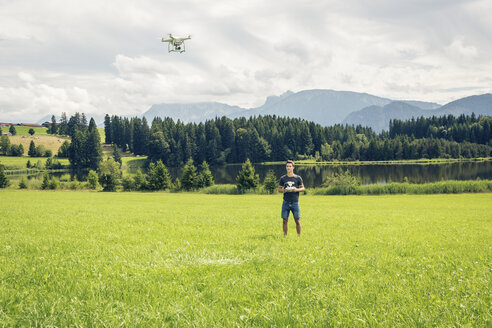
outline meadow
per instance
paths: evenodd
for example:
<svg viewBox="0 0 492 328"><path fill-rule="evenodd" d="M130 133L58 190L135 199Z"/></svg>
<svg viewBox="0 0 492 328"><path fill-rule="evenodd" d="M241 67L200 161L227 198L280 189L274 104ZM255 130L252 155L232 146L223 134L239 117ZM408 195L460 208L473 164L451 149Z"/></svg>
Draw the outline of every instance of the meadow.
<svg viewBox="0 0 492 328"><path fill-rule="evenodd" d="M43 145L46 150L51 150L53 154L57 154L59 149L65 140L70 140L65 137L54 136L50 135L36 135L36 134L32 136L28 135L18 135L9 137L11 144L17 145L22 144L24 148L24 156L27 156L29 148L31 141L35 141L34 142L36 146Z"/></svg>
<svg viewBox="0 0 492 328"><path fill-rule="evenodd" d="M16 135L19 136L19 135L30 136L29 132L30 128L34 130L34 135L39 136L41 135L46 136L48 135L46 127L38 127L20 126L14 125L16 131ZM1 127L3 132L8 132L9 130L9 126L5 127Z"/></svg>
<svg viewBox="0 0 492 328"><path fill-rule="evenodd" d="M491 284L492 194L356 196L301 196L303 232L301 238L296 237L293 219L286 239L281 234L280 195L208 195L196 193L131 193L47 192L2 190L0 198L0 326L166 327L250 327L254 326L289 327L395 327L433 326L486 327L492 324L490 288Z"/></svg>

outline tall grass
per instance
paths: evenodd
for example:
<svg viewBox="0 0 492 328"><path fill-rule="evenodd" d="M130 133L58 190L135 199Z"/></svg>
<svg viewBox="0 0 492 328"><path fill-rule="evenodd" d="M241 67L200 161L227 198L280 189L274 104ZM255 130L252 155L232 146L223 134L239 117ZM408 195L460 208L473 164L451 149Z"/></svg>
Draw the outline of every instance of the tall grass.
<svg viewBox="0 0 492 328"><path fill-rule="evenodd" d="M251 194L266 195L271 193L267 190L263 184L254 189L250 189L245 191L238 190L237 185L227 184L222 184L220 185L214 185L201 189L200 192L206 194L219 194L232 195L247 194Z"/></svg>
<svg viewBox="0 0 492 328"><path fill-rule="evenodd" d="M308 192L315 195L369 195L392 194L438 194L461 193L469 193L492 192L492 180L471 180L467 181L449 180L440 182L421 184L397 183L391 183L384 185L374 184L376 185L346 186L334 186L309 189Z"/></svg>

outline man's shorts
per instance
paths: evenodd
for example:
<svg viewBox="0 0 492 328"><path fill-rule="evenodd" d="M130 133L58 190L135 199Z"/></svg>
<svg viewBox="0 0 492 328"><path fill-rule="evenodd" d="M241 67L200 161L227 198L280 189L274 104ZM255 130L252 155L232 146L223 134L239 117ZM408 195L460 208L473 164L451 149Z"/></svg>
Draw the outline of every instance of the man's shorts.
<svg viewBox="0 0 492 328"><path fill-rule="evenodd" d="M294 219L300 219L301 216L299 202L289 202L283 201L282 206L281 217L284 219L288 219L290 211L292 211L292 212Z"/></svg>

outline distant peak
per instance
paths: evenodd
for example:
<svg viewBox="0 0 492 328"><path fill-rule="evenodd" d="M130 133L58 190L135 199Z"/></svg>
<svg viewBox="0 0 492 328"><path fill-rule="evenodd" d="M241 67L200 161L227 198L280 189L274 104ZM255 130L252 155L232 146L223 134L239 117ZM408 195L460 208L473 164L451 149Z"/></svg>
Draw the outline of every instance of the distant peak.
<svg viewBox="0 0 492 328"><path fill-rule="evenodd" d="M265 101L264 106L269 106L282 100L288 97L293 94L295 93L289 90L283 93L279 96L271 95L273 96L268 96Z"/></svg>

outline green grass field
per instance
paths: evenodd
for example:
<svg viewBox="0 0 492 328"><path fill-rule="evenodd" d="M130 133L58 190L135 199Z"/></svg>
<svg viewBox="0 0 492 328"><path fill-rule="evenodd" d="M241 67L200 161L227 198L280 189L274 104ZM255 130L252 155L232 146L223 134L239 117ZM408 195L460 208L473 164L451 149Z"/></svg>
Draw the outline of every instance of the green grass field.
<svg viewBox="0 0 492 328"><path fill-rule="evenodd" d="M47 132L47 128L45 127L36 127L20 126L16 126L15 124L16 135L20 136L24 135L25 136L30 136L29 131L32 128L35 132L34 136L44 135L48 135ZM9 126L5 127L1 127L2 131L5 132L9 132Z"/></svg>
<svg viewBox="0 0 492 328"><path fill-rule="evenodd" d="M305 327L490 327L492 323L491 304L492 194L360 196L301 196L303 231L301 238L296 237L293 219L287 239L281 236L280 195L207 195L195 193L117 193L9 191L0 192L0 326L160 327L164 326L201 327Z"/></svg>
<svg viewBox="0 0 492 328"><path fill-rule="evenodd" d="M26 165L28 160L33 164L36 164L39 160L44 164L48 158L44 157L26 157L0 156L0 164L5 166L6 170L19 170L26 169ZM55 158L64 165L69 165L68 159L62 158Z"/></svg>

